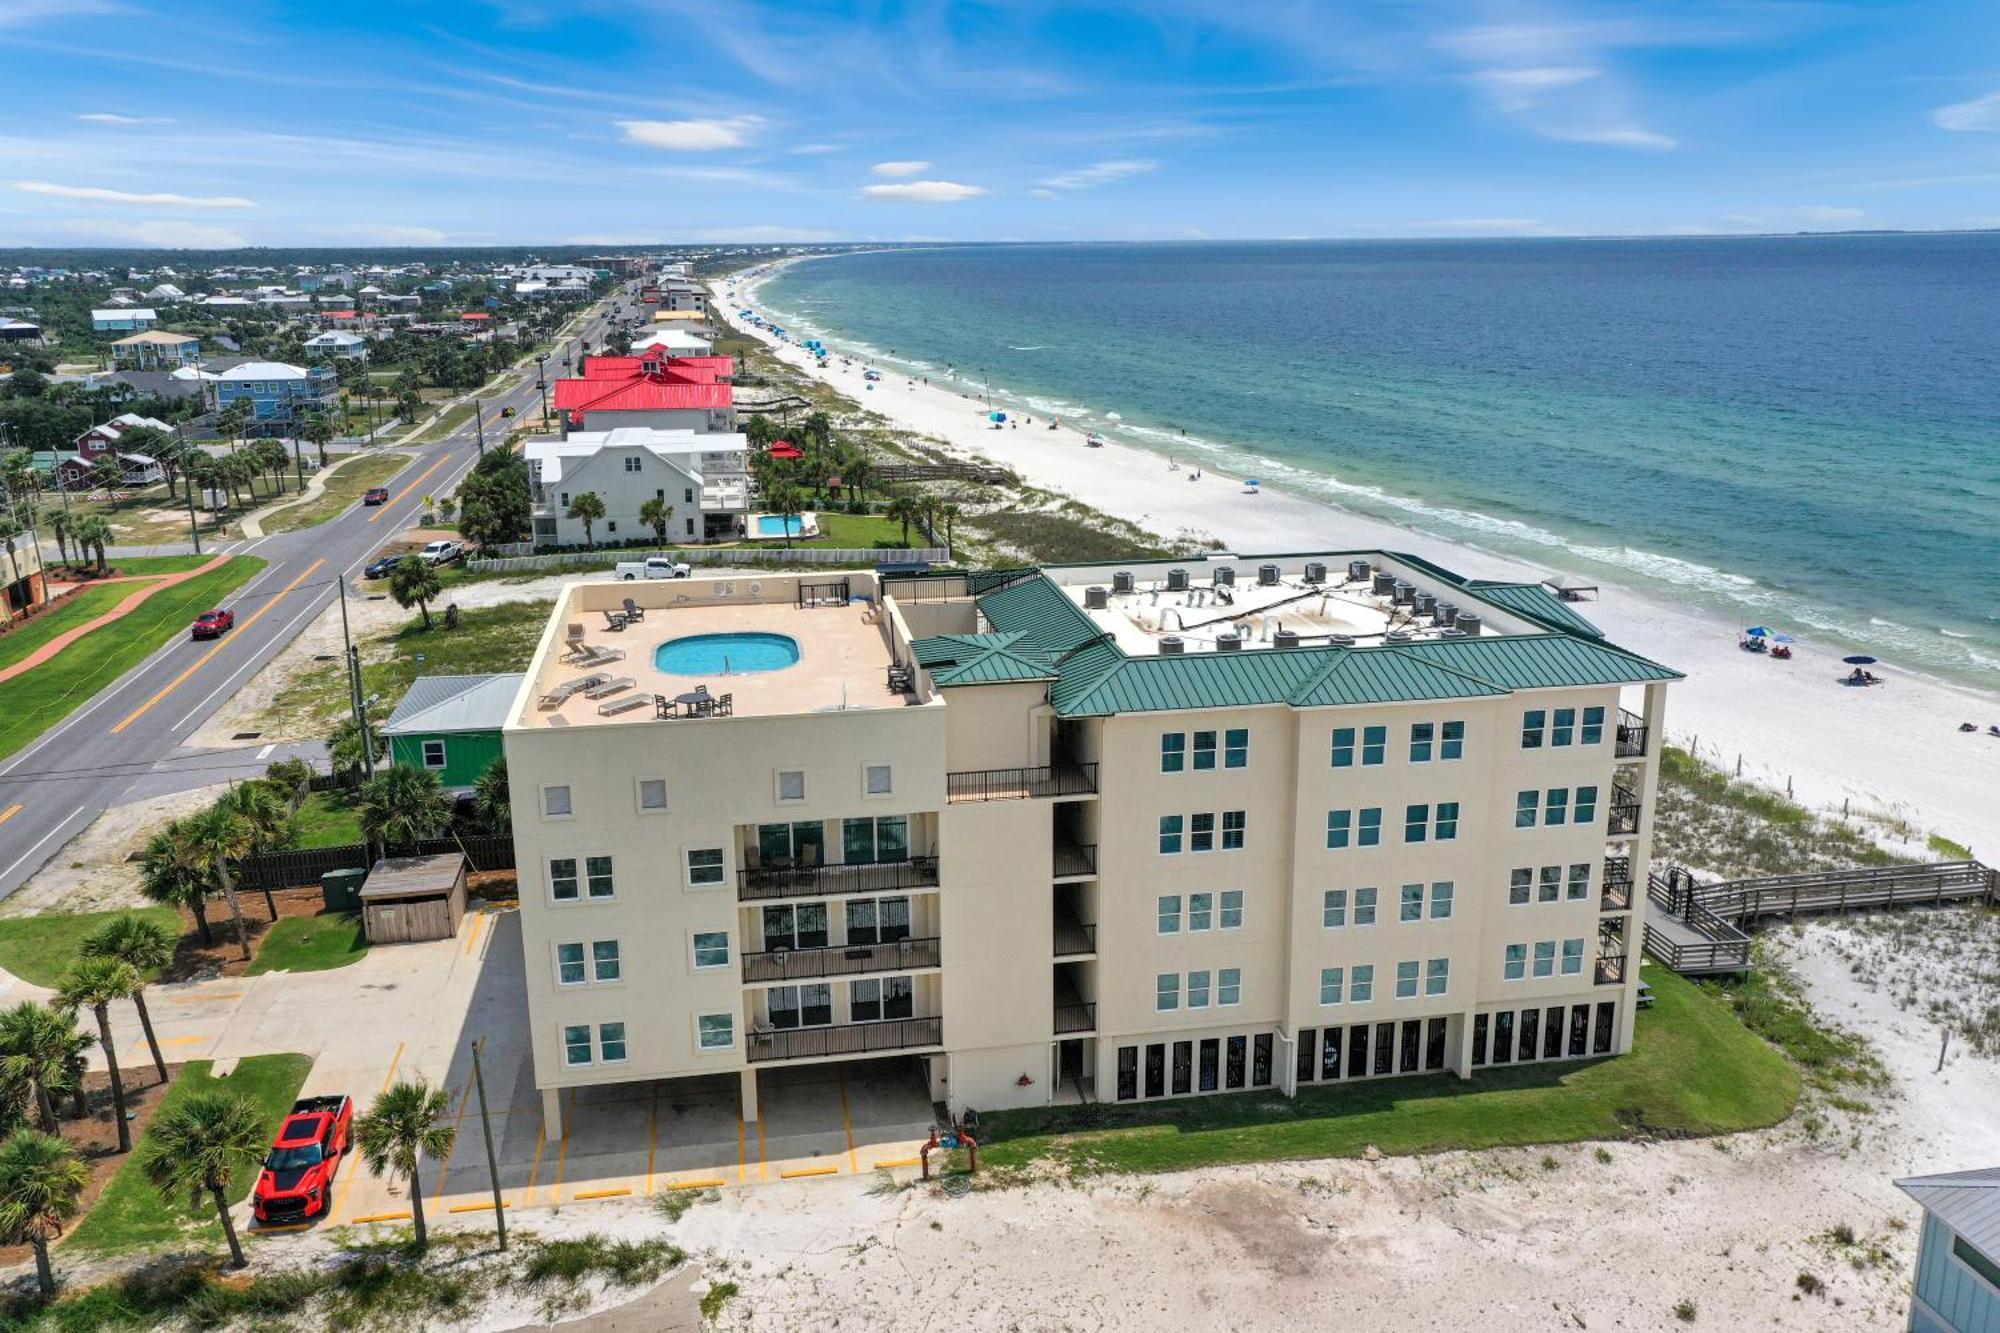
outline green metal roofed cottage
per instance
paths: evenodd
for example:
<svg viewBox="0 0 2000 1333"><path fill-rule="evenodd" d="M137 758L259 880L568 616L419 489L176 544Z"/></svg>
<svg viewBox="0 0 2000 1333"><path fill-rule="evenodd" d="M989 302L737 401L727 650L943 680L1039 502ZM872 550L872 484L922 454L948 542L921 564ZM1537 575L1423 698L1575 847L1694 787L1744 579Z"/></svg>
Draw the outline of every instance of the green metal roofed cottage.
<svg viewBox="0 0 2000 1333"><path fill-rule="evenodd" d="M469 790L503 752L502 730L524 678L520 673L498 674L418 677L380 730L388 741L393 764L434 771L446 789Z"/></svg>

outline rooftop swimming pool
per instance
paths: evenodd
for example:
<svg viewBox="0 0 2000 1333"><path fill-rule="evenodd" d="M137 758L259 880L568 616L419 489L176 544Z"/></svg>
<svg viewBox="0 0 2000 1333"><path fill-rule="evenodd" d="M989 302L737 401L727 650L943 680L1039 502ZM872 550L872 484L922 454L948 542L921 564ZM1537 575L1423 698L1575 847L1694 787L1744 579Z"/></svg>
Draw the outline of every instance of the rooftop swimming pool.
<svg viewBox="0 0 2000 1333"><path fill-rule="evenodd" d="M685 636L662 643L654 652L655 669L667 675L708 676L770 672L785 669L799 662L801 653L797 640L786 634L746 631Z"/></svg>

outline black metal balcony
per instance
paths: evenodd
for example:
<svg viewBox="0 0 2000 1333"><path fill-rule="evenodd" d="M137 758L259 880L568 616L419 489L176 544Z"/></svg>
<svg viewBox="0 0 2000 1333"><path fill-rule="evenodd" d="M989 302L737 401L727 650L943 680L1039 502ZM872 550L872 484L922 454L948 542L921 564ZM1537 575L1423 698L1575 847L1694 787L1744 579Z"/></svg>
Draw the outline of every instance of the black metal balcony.
<svg viewBox="0 0 2000 1333"><path fill-rule="evenodd" d="M1053 1015L1053 1031L1057 1034L1067 1034L1095 1031L1095 1003L1090 1003L1056 1004Z"/></svg>
<svg viewBox="0 0 2000 1333"><path fill-rule="evenodd" d="M1595 961L1594 981L1596 985L1622 985L1626 978L1626 954L1599 956Z"/></svg>
<svg viewBox="0 0 2000 1333"><path fill-rule="evenodd" d="M1620 758L1641 757L1647 753L1648 728L1643 717L1621 708L1616 728L1615 745L1615 755Z"/></svg>
<svg viewBox="0 0 2000 1333"><path fill-rule="evenodd" d="M895 861L860 862L822 865L745 867L739 870L739 902L791 897L819 897L939 887L938 857L929 854Z"/></svg>
<svg viewBox="0 0 2000 1333"><path fill-rule="evenodd" d="M1096 871L1096 845L1073 842L1058 834L1053 847L1052 865L1054 877L1059 878L1094 875Z"/></svg>
<svg viewBox="0 0 2000 1333"><path fill-rule="evenodd" d="M1055 957L1060 958L1091 954L1096 951L1094 924L1081 923L1073 916L1066 913L1057 913L1053 928L1053 952Z"/></svg>
<svg viewBox="0 0 2000 1333"><path fill-rule="evenodd" d="M1632 894L1631 863L1630 857L1607 857L1603 862L1600 892L1600 910L1606 912L1629 910Z"/></svg>
<svg viewBox="0 0 2000 1333"><path fill-rule="evenodd" d="M745 983L771 983L802 979L935 968L939 966L939 941L934 937L880 943L781 950L745 954L741 962Z"/></svg>
<svg viewBox="0 0 2000 1333"><path fill-rule="evenodd" d="M942 1045L941 1016L757 1032L750 1034L747 1053L748 1062L757 1063L775 1060L870 1054Z"/></svg>
<svg viewBox="0 0 2000 1333"><path fill-rule="evenodd" d="M1040 767L951 772L947 774L947 797L949 804L1014 799L1047 798L1094 794L1097 790L1097 763L1060 762Z"/></svg>
<svg viewBox="0 0 2000 1333"><path fill-rule="evenodd" d="M1641 806L1637 793L1623 786L1614 786L1607 827L1608 834L1615 836L1637 834L1641 810Z"/></svg>

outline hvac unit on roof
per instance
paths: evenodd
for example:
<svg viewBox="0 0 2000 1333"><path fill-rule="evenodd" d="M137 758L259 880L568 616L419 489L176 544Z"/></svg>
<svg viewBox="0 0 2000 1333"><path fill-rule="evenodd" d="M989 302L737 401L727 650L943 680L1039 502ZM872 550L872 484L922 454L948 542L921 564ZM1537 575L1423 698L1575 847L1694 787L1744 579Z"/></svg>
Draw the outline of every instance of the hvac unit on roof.
<svg viewBox="0 0 2000 1333"><path fill-rule="evenodd" d="M1458 609L1455 603L1440 600L1435 603L1432 612L1433 624L1439 627L1450 627L1458 614Z"/></svg>
<svg viewBox="0 0 2000 1333"><path fill-rule="evenodd" d="M1183 655L1185 650L1185 642L1180 636L1168 635L1158 639L1158 651L1161 656L1176 655Z"/></svg>
<svg viewBox="0 0 2000 1333"><path fill-rule="evenodd" d="M1259 586L1275 586L1279 583L1280 569L1276 563L1266 563L1259 566L1258 575Z"/></svg>
<svg viewBox="0 0 2000 1333"><path fill-rule="evenodd" d="M1215 652L1233 652L1240 651L1243 646L1243 638L1239 633L1232 631L1225 631L1217 636L1214 643Z"/></svg>
<svg viewBox="0 0 2000 1333"><path fill-rule="evenodd" d="M1411 605L1413 613L1419 615L1432 614L1436 601L1435 596L1428 592L1418 591L1414 595Z"/></svg>
<svg viewBox="0 0 2000 1333"><path fill-rule="evenodd" d="M1297 631L1280 628L1272 634L1271 647L1282 649L1296 648L1300 646L1300 636Z"/></svg>
<svg viewBox="0 0 2000 1333"><path fill-rule="evenodd" d="M1112 592L1118 595L1131 595L1135 590L1135 577L1131 571L1117 571L1113 573Z"/></svg>
<svg viewBox="0 0 2000 1333"><path fill-rule="evenodd" d="M1327 579L1327 565L1323 562L1313 561L1305 563L1303 577L1305 582L1310 585L1320 585L1325 583Z"/></svg>
<svg viewBox="0 0 2000 1333"><path fill-rule="evenodd" d="M1364 559L1356 559L1348 561L1346 582L1355 583L1366 582L1370 579L1371 569L1369 562Z"/></svg>
<svg viewBox="0 0 2000 1333"><path fill-rule="evenodd" d="M1478 634L1482 623L1481 617L1477 614L1466 611L1459 611L1454 622L1454 628L1469 636Z"/></svg>
<svg viewBox="0 0 2000 1333"><path fill-rule="evenodd" d="M1394 580L1392 587L1392 599L1395 605L1407 605L1411 603L1415 592L1414 585L1405 580Z"/></svg>
<svg viewBox="0 0 2000 1333"><path fill-rule="evenodd" d="M1371 593L1377 596L1386 596L1392 593L1397 582L1394 574L1386 571L1375 571L1372 576Z"/></svg>
<svg viewBox="0 0 2000 1333"><path fill-rule="evenodd" d="M1236 579L1236 572L1232 566L1221 566L1214 571L1212 582L1215 587L1233 587Z"/></svg>
<svg viewBox="0 0 2000 1333"><path fill-rule="evenodd" d="M1168 571L1166 587L1169 592L1179 592L1186 591L1189 586L1189 578L1187 569L1175 567Z"/></svg>
<svg viewBox="0 0 2000 1333"><path fill-rule="evenodd" d="M1103 585L1092 585L1085 589L1084 605L1087 610L1102 610L1108 607L1108 591Z"/></svg>

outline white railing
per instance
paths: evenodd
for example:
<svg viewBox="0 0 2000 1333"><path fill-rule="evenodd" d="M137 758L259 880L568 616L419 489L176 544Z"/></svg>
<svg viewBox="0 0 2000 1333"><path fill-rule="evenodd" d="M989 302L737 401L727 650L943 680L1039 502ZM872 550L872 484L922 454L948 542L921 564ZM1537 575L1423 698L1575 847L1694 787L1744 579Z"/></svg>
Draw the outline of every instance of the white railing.
<svg viewBox="0 0 2000 1333"><path fill-rule="evenodd" d="M866 568L881 564L950 563L948 548L823 548L802 546L787 550L781 547L690 548L668 551L637 549L469 559L467 569L481 573L507 573L582 567L611 567L615 562L639 561L652 557L665 557L696 565L781 565L788 564Z"/></svg>

